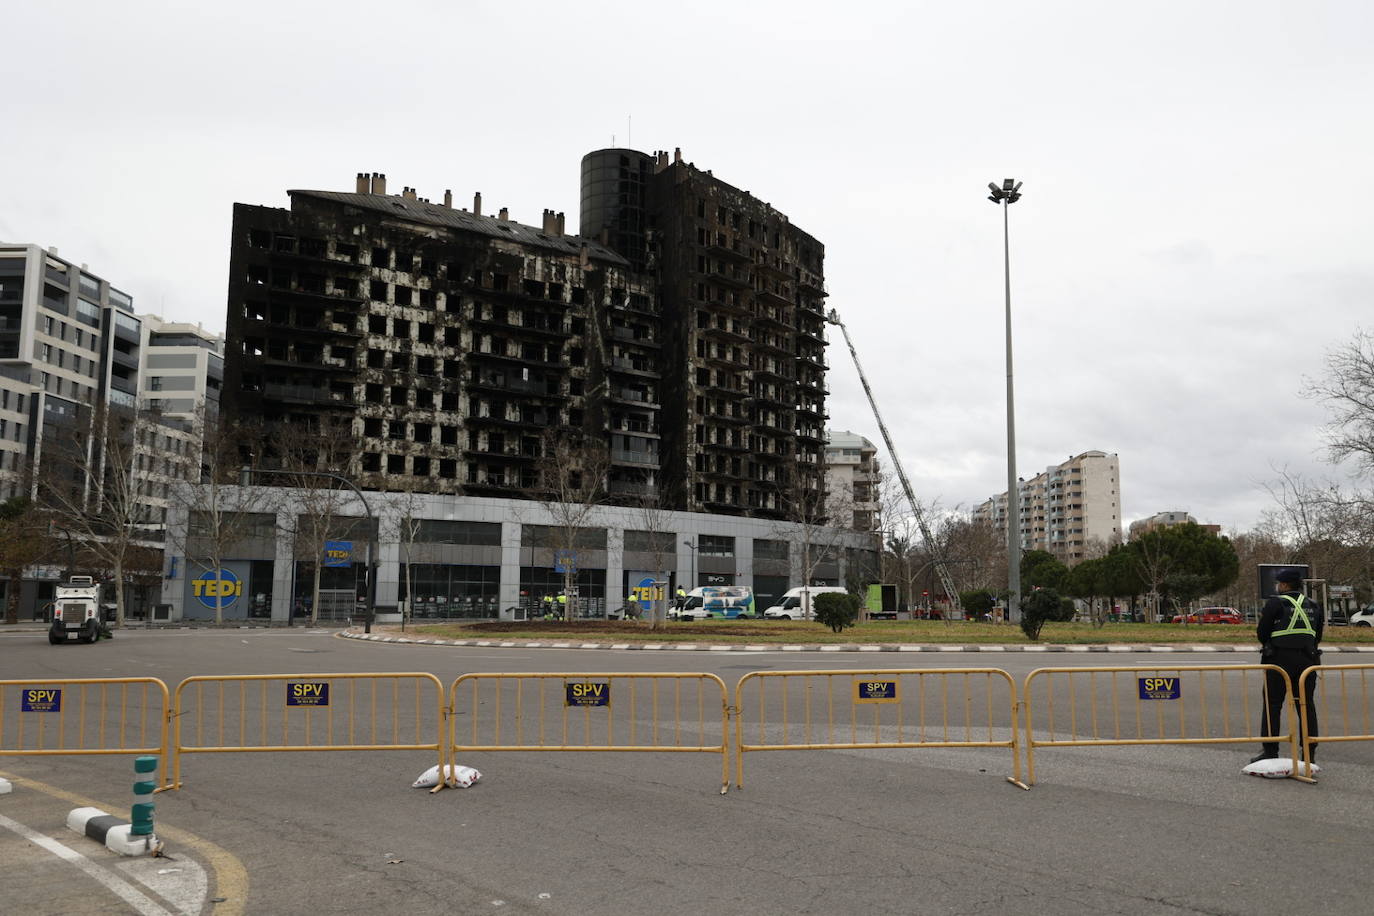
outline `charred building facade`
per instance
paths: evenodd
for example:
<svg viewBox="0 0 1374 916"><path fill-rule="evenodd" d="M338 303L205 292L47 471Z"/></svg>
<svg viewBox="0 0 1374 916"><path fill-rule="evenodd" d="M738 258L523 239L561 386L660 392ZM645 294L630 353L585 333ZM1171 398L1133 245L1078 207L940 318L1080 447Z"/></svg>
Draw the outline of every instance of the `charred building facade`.
<svg viewBox="0 0 1374 916"><path fill-rule="evenodd" d="M562 215L547 210L540 228L512 222L505 211L483 216L479 193L470 211L421 199L412 188L387 196L384 175L358 175L355 192L291 191L291 210L236 204L231 254L225 376L226 410L295 427L331 431L354 446L347 470L368 485L434 493L513 496L534 487L542 437L551 429L605 430L614 443L610 488L628 494L656 492L657 440L637 432L658 427L657 317L652 297L621 256L595 242L564 235ZM631 380L607 379L612 341L636 369Z"/></svg>
<svg viewBox="0 0 1374 916"><path fill-rule="evenodd" d="M647 154L627 149L607 149L588 154L582 162L581 233L597 235L653 277L663 318L664 355L662 480L676 507L692 511L810 520L824 514L824 250L823 245L769 205L682 160L680 152Z"/></svg>
<svg viewBox="0 0 1374 916"><path fill-rule="evenodd" d="M420 198L413 188L387 195L385 176L359 174L354 192L290 191L290 210L235 204L231 253L225 370L226 409L251 417L334 431L353 446L348 470L367 485L441 494L528 497L537 488L541 439L548 430L581 430L604 448L610 462L609 496L687 511L795 520L823 502L824 386L823 246L770 206L668 154L614 149L593 152L582 160L581 236L566 235L563 214L546 211L538 228L483 213L480 193L470 211Z"/></svg>

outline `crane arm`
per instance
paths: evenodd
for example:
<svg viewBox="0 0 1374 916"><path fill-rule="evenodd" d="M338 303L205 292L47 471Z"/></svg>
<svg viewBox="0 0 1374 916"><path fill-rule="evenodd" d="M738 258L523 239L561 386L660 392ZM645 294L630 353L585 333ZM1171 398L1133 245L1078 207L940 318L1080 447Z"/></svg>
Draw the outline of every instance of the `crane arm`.
<svg viewBox="0 0 1374 916"><path fill-rule="evenodd" d="M874 414L878 426L891 458L898 477L933 562L942 587L952 604L954 610L960 610L958 590L943 559L897 453L861 364L858 354L844 324L840 319L836 310L830 309L826 321L839 327L852 358L859 378Z"/></svg>

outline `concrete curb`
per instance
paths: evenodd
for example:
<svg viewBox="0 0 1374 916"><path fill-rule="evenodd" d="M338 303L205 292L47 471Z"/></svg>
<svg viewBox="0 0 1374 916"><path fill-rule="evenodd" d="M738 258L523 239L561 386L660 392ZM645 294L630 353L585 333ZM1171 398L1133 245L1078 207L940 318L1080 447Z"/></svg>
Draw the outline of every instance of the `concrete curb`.
<svg viewBox="0 0 1374 916"><path fill-rule="evenodd" d="M12 792L13 788L12 784L6 779L0 777L0 795L10 794Z"/></svg>
<svg viewBox="0 0 1374 916"><path fill-rule="evenodd" d="M344 630L337 634L345 638L395 644L495 648L542 649L600 649L739 652L781 651L794 652L975 652L1086 653L1259 653L1259 646L1250 644L1164 645L1130 644L1100 645L997 645L975 644L734 644L726 645L703 643L607 643L594 642L468 639L454 640L412 638L359 633ZM1374 653L1374 646L1323 646L1323 653Z"/></svg>
<svg viewBox="0 0 1374 916"><path fill-rule="evenodd" d="M75 832L102 843L107 849L124 856L136 856L151 855L160 845L155 835L138 836L130 835L130 823L91 806L71 810L67 819L67 826Z"/></svg>

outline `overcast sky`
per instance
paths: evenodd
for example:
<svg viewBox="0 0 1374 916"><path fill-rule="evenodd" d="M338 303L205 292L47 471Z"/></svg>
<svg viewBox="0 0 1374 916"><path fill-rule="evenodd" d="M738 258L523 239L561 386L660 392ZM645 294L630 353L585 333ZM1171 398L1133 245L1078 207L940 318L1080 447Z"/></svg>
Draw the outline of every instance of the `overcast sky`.
<svg viewBox="0 0 1374 916"><path fill-rule="evenodd" d="M232 203L287 206L287 188L352 190L356 171L378 171L434 200L450 187L459 206L481 190L487 210L537 225L544 207L578 218L580 156L607 145L669 150L775 206L826 245L829 303L847 323L918 496L947 508L970 507L1007 487L1001 214L985 199L988 180L1022 179L1024 199L1010 209L1018 467L1024 478L1091 448L1119 454L1125 520L1176 509L1230 529L1249 529L1273 503L1261 485L1279 468L1326 475L1319 431L1324 409L1300 397L1304 377L1320 373L1323 354L1370 321L1374 276L1370 207L1374 15L1368 2L996 2L508 2L240 2L212 4L72 1L8 7L0 66L0 240L52 246L133 295L137 310L224 329ZM882 441L838 332L831 334L829 423Z"/></svg>

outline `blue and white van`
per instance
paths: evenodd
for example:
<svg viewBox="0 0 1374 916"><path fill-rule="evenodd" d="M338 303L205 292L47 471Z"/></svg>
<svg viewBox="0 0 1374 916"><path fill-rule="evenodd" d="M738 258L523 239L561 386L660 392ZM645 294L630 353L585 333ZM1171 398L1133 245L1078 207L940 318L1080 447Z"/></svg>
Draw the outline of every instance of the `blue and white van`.
<svg viewBox="0 0 1374 916"><path fill-rule="evenodd" d="M747 619L756 617L753 591L749 586L702 586L689 592L682 606L670 612L670 618L688 620L713 619Z"/></svg>

